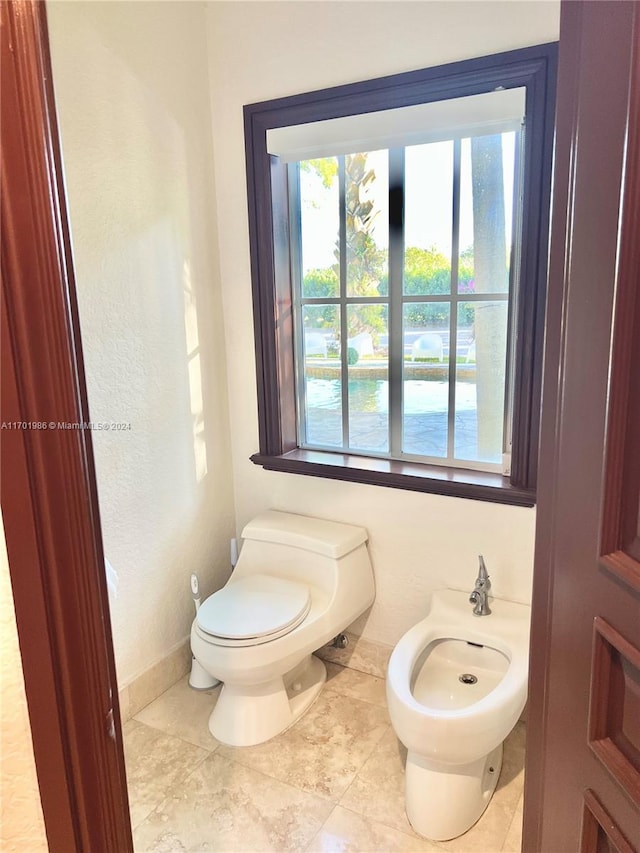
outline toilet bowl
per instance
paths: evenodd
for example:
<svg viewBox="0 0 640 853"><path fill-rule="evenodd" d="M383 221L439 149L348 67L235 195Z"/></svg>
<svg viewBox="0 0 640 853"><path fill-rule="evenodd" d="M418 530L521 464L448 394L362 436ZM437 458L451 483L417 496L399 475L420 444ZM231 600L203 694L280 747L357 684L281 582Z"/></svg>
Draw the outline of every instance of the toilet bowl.
<svg viewBox="0 0 640 853"><path fill-rule="evenodd" d="M391 721L398 738L408 749L405 779L406 810L410 823L419 834L434 840L447 840L463 834L478 820L488 805L497 784L502 762L502 744L518 720L526 702L528 669L530 607L493 598L491 615L473 616L468 593L450 590L434 592L427 617L408 631L397 644L390 658L387 677L387 701Z"/></svg>
<svg viewBox="0 0 640 853"><path fill-rule="evenodd" d="M311 654L343 630L372 604L375 596L373 572L366 546L367 534L362 527L270 510L249 522L241 533L244 541L238 562L227 584L201 604L191 629L192 654L205 671L224 683L208 724L217 741L234 746L248 746L267 741L293 724L317 697L327 676L324 664Z"/></svg>

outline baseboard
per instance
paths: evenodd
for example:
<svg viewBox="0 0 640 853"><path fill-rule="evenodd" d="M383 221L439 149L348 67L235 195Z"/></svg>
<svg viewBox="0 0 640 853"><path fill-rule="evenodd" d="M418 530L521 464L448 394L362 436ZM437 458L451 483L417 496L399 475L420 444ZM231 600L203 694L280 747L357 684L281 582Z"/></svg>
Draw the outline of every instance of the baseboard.
<svg viewBox="0 0 640 853"><path fill-rule="evenodd" d="M386 677L388 662L394 647L353 634L347 631L348 645L343 649L336 648L330 644L324 646L316 652L317 656L324 660L332 662L372 675L382 678Z"/></svg>
<svg viewBox="0 0 640 853"><path fill-rule="evenodd" d="M191 652L188 638L165 657L153 665L127 685L119 689L119 698L121 721L124 723L153 701L187 673L191 666Z"/></svg>

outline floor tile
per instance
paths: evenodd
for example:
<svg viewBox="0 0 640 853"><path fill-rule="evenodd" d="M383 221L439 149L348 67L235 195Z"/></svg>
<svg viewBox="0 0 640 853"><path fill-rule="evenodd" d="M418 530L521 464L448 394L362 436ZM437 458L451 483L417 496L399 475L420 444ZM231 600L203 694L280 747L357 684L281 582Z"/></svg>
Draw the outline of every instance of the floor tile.
<svg viewBox="0 0 640 853"><path fill-rule="evenodd" d="M506 853L520 853L522 845L523 811L524 801L524 795L522 795L515 812L502 849Z"/></svg>
<svg viewBox="0 0 640 853"><path fill-rule="evenodd" d="M125 758L132 827L136 827L156 806L164 800L172 786L179 783L187 777L207 755L206 751L177 738L166 735L135 720L129 720L123 728Z"/></svg>
<svg viewBox="0 0 640 853"><path fill-rule="evenodd" d="M385 680L365 673L330 662L325 662L327 673L326 689L330 689L342 695L368 702L386 708L386 689Z"/></svg>
<svg viewBox="0 0 640 853"><path fill-rule="evenodd" d="M387 671L389 658L393 650L393 646L371 641L358 635L345 631L349 641L348 646L343 649L336 648L331 644L324 645L317 653L325 662L333 662L344 666L352 670L370 674L384 679Z"/></svg>
<svg viewBox="0 0 640 853"><path fill-rule="evenodd" d="M254 747L234 748L221 745L218 749L219 753L282 781L286 781L302 790L314 793L335 801L342 795L389 727L386 709L341 695L326 687L316 702L298 722L287 731L268 742Z"/></svg>
<svg viewBox="0 0 640 853"><path fill-rule="evenodd" d="M174 787L170 795L134 832L135 851L153 851L157 853L173 853L177 851L232 851L236 853L266 851L301 851L305 849L329 814L333 806L327 800L301 791L221 756L216 752L209 755L184 782Z"/></svg>
<svg viewBox="0 0 640 853"><path fill-rule="evenodd" d="M340 801L341 805L373 820L382 819L385 824L403 833L413 833L405 812L404 771L407 751L397 738L393 729L389 729L370 756Z"/></svg>
<svg viewBox="0 0 640 853"><path fill-rule="evenodd" d="M507 789L510 793L511 798L516 805L522 793L524 781L524 768L526 737L526 723L518 722L504 743L503 762L500 777L497 788L499 790Z"/></svg>
<svg viewBox="0 0 640 853"><path fill-rule="evenodd" d="M520 850L526 725L518 723L505 743L501 776L494 796L482 819L463 836L448 842L430 842L414 833L404 811L404 767L407 753L390 726L384 694L384 680L328 662L328 681L318 700L292 728L266 744L248 748L232 748L219 744L208 732L208 719L219 691L195 692L183 678L123 727L135 848L163 853L178 851L312 851L351 851L359 853L448 850L452 853L515 853Z"/></svg>
<svg viewBox="0 0 640 853"><path fill-rule="evenodd" d="M218 742L208 730L208 720L217 700L221 687L205 691L196 691L189 687L187 675L162 694L157 699L135 715L134 719L167 734L175 736L211 752L218 746Z"/></svg>
<svg viewBox="0 0 640 853"><path fill-rule="evenodd" d="M308 849L309 853L372 853L376 851L380 853L403 853L410 851L417 853L431 853L440 849L437 845L412 835L405 834L340 806L336 807L318 833Z"/></svg>

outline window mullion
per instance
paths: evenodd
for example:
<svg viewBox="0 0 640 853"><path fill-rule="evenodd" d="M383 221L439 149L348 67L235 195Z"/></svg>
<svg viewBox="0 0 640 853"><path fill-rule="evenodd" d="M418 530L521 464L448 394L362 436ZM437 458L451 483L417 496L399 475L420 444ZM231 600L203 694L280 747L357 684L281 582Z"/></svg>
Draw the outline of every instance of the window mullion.
<svg viewBox="0 0 640 853"><path fill-rule="evenodd" d="M461 143L461 139L455 139L453 153L452 227L451 286L450 320L449 333L449 368L447 454L449 459L455 459L455 417L456 395L457 341L458 303L459 243L460 207Z"/></svg>
<svg viewBox="0 0 640 853"><path fill-rule="evenodd" d="M403 381L404 359L403 326L404 231L404 193L405 153L403 148L389 150L389 252L388 256L389 330L388 366L389 376L389 444L391 457L399 458L403 449Z"/></svg>
<svg viewBox="0 0 640 853"><path fill-rule="evenodd" d="M348 323L346 298L347 292L347 251L346 228L346 179L345 156L338 156L339 202L339 266L340 288L340 344L342 433L343 449L349 449L349 402L348 379Z"/></svg>
<svg viewBox="0 0 640 853"><path fill-rule="evenodd" d="M296 418L298 434L298 443L304 446L307 442L306 417L306 390L303 316L302 305L302 269L300 197L300 181L299 164L289 164L288 173L290 252L292 299L294 318L294 357L296 392Z"/></svg>
<svg viewBox="0 0 640 853"><path fill-rule="evenodd" d="M509 269L509 289L505 386L503 453L509 455L509 469L512 451L514 392L516 365L515 343L517 334L516 323L518 312L518 296L520 288L519 277L521 266L521 248L523 188L523 179L522 168L524 160L524 147L525 127L523 123L515 147L512 228L512 245Z"/></svg>

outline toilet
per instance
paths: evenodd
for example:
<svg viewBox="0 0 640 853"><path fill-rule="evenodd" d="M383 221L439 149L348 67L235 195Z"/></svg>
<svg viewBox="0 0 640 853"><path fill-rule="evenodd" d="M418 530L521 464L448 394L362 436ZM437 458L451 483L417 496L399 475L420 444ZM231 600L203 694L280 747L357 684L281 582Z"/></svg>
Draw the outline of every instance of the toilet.
<svg viewBox="0 0 640 853"><path fill-rule="evenodd" d="M503 742L515 725L524 709L527 693L530 611L529 606L493 598L490 615L475 616L468 592L441 590L433 594L428 615L401 638L390 657L386 684L388 709L395 734L408 750L405 777L405 801L407 815L412 826L421 836L438 841L449 840L466 832L483 814L495 790L501 769Z"/></svg>
<svg viewBox="0 0 640 853"><path fill-rule="evenodd" d="M373 603L375 593L373 572L366 545L368 532L360 527L272 510L255 517L242 531L243 546L236 566L227 584L202 603L191 629L191 653L206 672L224 683L208 724L216 740L232 746L250 746L269 740L292 725L315 701L326 679L325 665L312 653L339 634Z"/></svg>

